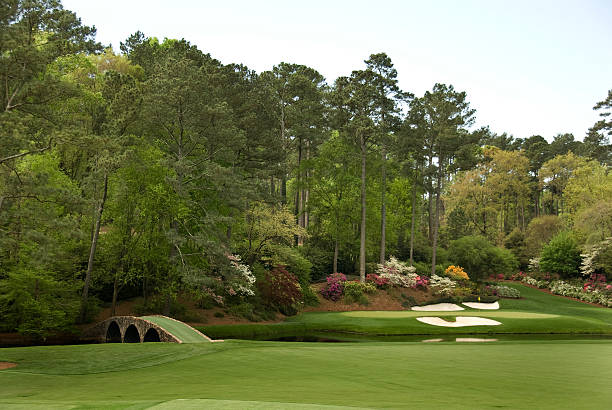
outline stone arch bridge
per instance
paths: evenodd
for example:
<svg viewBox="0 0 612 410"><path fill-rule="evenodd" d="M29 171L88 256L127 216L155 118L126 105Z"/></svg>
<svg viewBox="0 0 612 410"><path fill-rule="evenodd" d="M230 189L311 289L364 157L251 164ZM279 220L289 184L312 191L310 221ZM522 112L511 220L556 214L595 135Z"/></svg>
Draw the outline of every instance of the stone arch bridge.
<svg viewBox="0 0 612 410"><path fill-rule="evenodd" d="M81 339L87 341L107 343L131 343L154 342L187 343L197 343L216 342L194 328L182 322L165 316L157 315L140 317L130 316L115 316L105 320L84 331Z"/></svg>

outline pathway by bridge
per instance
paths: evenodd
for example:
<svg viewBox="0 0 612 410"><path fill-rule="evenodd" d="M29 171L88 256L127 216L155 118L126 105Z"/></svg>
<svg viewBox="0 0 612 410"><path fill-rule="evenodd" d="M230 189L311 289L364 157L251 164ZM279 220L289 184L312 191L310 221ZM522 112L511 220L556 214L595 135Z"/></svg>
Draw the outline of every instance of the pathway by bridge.
<svg viewBox="0 0 612 410"><path fill-rule="evenodd" d="M83 332L82 340L112 343L168 342L177 343L205 343L218 341L211 339L192 327L180 321L164 316L159 315L138 317L132 316L116 316L99 323Z"/></svg>

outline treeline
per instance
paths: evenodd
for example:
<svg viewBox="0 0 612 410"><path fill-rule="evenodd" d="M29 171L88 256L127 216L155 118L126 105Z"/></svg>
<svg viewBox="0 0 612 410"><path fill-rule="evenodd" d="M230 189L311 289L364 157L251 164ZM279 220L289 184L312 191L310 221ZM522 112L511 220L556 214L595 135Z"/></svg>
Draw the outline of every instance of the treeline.
<svg viewBox="0 0 612 410"><path fill-rule="evenodd" d="M358 273L362 279L391 254L433 274L450 263L448 249L452 241L475 234L512 251L524 267L556 231L574 229L579 243L594 243L612 235L612 180L607 170L612 157L609 142L612 93L594 107L603 114L581 143L570 134L557 135L550 144L541 135L523 139L493 133L487 128L472 130L475 114L465 93L439 83L420 98L400 89L391 59L385 53L372 54L361 68L329 84L314 68L285 62L259 74L240 64L225 65L184 40L159 40L137 32L121 43L120 54L95 42L95 32L55 0L9 1L0 6L0 91L3 107L0 117L0 297L1 331L43 334L90 320L100 302L111 304L113 312L120 298L143 296L143 311L172 312L178 294L190 294L202 306L225 304L253 315L258 306L277 308L271 301L278 276L298 282L305 300L313 298L309 283L333 272Z"/></svg>

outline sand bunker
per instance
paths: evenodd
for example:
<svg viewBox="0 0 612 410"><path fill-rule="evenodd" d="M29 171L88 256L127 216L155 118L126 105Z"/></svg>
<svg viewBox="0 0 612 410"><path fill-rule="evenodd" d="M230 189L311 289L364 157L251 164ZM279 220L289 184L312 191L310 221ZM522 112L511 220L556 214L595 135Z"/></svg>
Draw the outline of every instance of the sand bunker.
<svg viewBox="0 0 612 410"><path fill-rule="evenodd" d="M410 309L416 311L460 311L465 310L464 308L459 306L455 304L447 303L438 303L440 304L435 304L423 306L415 306Z"/></svg>
<svg viewBox="0 0 612 410"><path fill-rule="evenodd" d="M450 322L443 319L439 317L418 317L417 320L423 323L436 326L451 327L481 326L490 326L501 325L501 323L497 321L489 319L478 317L470 317L461 316L457 317L455 322Z"/></svg>
<svg viewBox="0 0 612 410"><path fill-rule="evenodd" d="M493 310L498 310L500 307L498 302L496 301L497 302L489 303L468 302L461 303L466 306L474 309Z"/></svg>
<svg viewBox="0 0 612 410"><path fill-rule="evenodd" d="M18 365L16 363L6 362L0 362L0 370L2 370L15 367Z"/></svg>
<svg viewBox="0 0 612 410"><path fill-rule="evenodd" d="M422 342L426 343L430 343L441 342L445 340L442 338L436 338L434 339L430 339L422 340Z"/></svg>

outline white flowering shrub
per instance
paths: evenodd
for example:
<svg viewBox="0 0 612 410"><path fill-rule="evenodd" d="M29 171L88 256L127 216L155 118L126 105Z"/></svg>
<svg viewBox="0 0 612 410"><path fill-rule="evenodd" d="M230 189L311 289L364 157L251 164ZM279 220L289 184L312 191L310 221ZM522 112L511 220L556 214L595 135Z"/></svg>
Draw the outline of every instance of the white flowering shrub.
<svg viewBox="0 0 612 410"><path fill-rule="evenodd" d="M538 257L534 258L532 258L529 260L528 267L528 271L531 272L539 272L540 266L540 258Z"/></svg>
<svg viewBox="0 0 612 410"><path fill-rule="evenodd" d="M376 272L379 276L385 274L396 274L405 275L411 273L416 274L416 268L412 266L408 266L404 263L397 260L394 256L390 256L389 260L383 264L377 264L377 268Z"/></svg>
<svg viewBox="0 0 612 410"><path fill-rule="evenodd" d="M229 255L228 258L230 262L232 274L227 286L227 290L230 295L252 296L255 294L254 290L254 286L256 279L254 275L251 271L248 265L241 263L241 258L237 255Z"/></svg>
<svg viewBox="0 0 612 410"><path fill-rule="evenodd" d="M451 295L457 284L456 282L451 279L447 277L441 277L435 274L431 276L429 285L434 292L434 293L442 295L447 296Z"/></svg>
<svg viewBox="0 0 612 410"><path fill-rule="evenodd" d="M604 292L597 290L589 291L579 286L573 285L563 281L553 281L550 285L549 289L554 294L576 298L587 302L600 304L607 307L612 307L612 298Z"/></svg>
<svg viewBox="0 0 612 410"><path fill-rule="evenodd" d="M514 288L512 288L508 286L503 285L500 285L496 286L492 286L498 296L505 298L517 298L517 299L521 297L520 291Z"/></svg>
<svg viewBox="0 0 612 410"><path fill-rule="evenodd" d="M581 254L582 262L580 268L580 270L583 276L590 277L594 273L597 266L596 260L600 253L605 250L612 245L612 237L610 237L592 246L587 248L584 253Z"/></svg>
<svg viewBox="0 0 612 410"><path fill-rule="evenodd" d="M543 280L538 280L529 276L525 276L522 280L523 283L540 288L544 288L548 287L549 283L549 281Z"/></svg>
<svg viewBox="0 0 612 410"><path fill-rule="evenodd" d="M379 276L388 280L388 281L392 286L403 287L408 288L415 287L417 282L418 276L416 273L409 273L405 275L394 273L383 273L379 275Z"/></svg>

